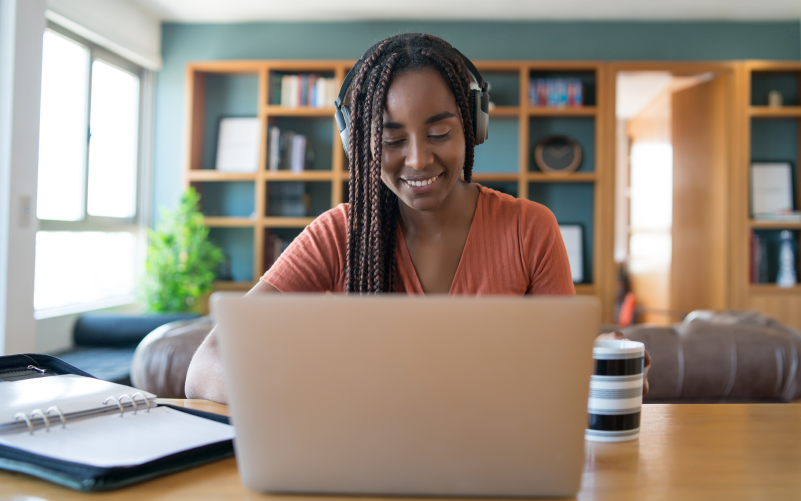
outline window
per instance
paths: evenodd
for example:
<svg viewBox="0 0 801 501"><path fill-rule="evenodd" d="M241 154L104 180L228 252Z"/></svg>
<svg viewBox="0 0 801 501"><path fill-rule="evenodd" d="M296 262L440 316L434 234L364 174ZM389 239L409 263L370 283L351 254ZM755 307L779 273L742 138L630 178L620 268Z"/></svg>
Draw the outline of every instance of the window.
<svg viewBox="0 0 801 501"><path fill-rule="evenodd" d="M41 227L36 239L34 306L37 311L102 302L130 302L134 292L140 234L138 200L142 68L54 25L50 25L44 34L38 177L37 212Z"/></svg>

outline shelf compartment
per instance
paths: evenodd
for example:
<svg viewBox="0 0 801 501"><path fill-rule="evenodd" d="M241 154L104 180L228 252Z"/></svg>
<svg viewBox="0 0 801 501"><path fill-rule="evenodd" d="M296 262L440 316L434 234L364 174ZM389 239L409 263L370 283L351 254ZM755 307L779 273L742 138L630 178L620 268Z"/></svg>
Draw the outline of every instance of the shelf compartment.
<svg viewBox="0 0 801 501"><path fill-rule="evenodd" d="M774 70L772 71L753 71L751 74L751 91L750 102L751 106L766 106L768 103L768 93L771 91L779 91L783 97L783 105L799 107L799 80L801 76L801 71L780 71Z"/></svg>
<svg viewBox="0 0 801 501"><path fill-rule="evenodd" d="M332 171L333 165L333 153L334 123L333 116L324 118L316 117L285 116L281 117L269 117L269 124L278 127L282 132L291 131L305 136L307 140L307 148L311 148L314 153L313 163L303 172L316 171ZM269 144L265 159L269 164ZM290 171L281 169L286 172Z"/></svg>
<svg viewBox="0 0 801 501"><path fill-rule="evenodd" d="M519 118L504 118L492 116L489 121L490 140L475 147L473 174L496 173L515 173L519 171L519 157L520 153L519 140Z"/></svg>
<svg viewBox="0 0 801 501"><path fill-rule="evenodd" d="M314 218L320 215L331 208L331 201L332 193L330 181L314 181L310 182L296 181L275 181L267 183L266 196L266 217Z"/></svg>
<svg viewBox="0 0 801 501"><path fill-rule="evenodd" d="M490 84L489 94L491 102L502 108L520 106L520 75L519 71L499 71L479 70L484 80Z"/></svg>
<svg viewBox="0 0 801 501"><path fill-rule="evenodd" d="M200 203L200 210L206 217L223 218L251 218L255 216L255 183L251 181L211 182L204 181L191 183L201 196Z"/></svg>
<svg viewBox="0 0 801 501"><path fill-rule="evenodd" d="M205 102L204 106L202 160L199 166L203 169L215 169L216 163L220 119L230 117L256 117L258 113L258 74L215 74L211 73L205 75Z"/></svg>
<svg viewBox="0 0 801 501"><path fill-rule="evenodd" d="M580 224L583 229L583 265L584 277L583 284L592 283L594 274L593 262L594 256L593 248L594 236L594 213L595 185L591 183L546 183L530 182L528 188L528 198L545 206L552 211L559 224Z"/></svg>
<svg viewBox="0 0 801 501"><path fill-rule="evenodd" d="M558 109L579 109L593 107L597 105L597 78L595 70L569 69L558 70L540 69L533 69L529 74L529 85L532 80L541 79L577 79L581 81L582 85L582 92L583 96L582 101L583 106L574 108L555 108ZM529 101L530 109L550 109L546 107L533 107ZM530 102L529 89L526 89L526 95Z"/></svg>
<svg viewBox="0 0 801 501"><path fill-rule="evenodd" d="M216 275L219 281L250 282L255 281L254 264L254 228L236 227L212 227L209 232L209 240L221 248L225 256L225 261Z"/></svg>
<svg viewBox="0 0 801 501"><path fill-rule="evenodd" d="M532 173L543 173L535 164L535 147L545 137L557 134L571 137L580 144L582 152L582 158L576 173L593 173L595 169L595 140L596 128L595 119L590 117L530 117L529 122L529 159L528 170Z"/></svg>
<svg viewBox="0 0 801 501"><path fill-rule="evenodd" d="M779 269L779 258L781 242L781 233L786 230L780 229L754 229L752 234L762 242L761 251L764 255L761 261L762 273L755 277L749 277L756 282L751 281L751 286L765 286L769 285L781 289L783 289L775 285ZM791 235L791 244L795 259L794 264L796 275L796 281L798 281L799 263L799 230L789 230ZM754 249L750 247L749 252L749 269L753 269L754 263L754 259L753 255Z"/></svg>

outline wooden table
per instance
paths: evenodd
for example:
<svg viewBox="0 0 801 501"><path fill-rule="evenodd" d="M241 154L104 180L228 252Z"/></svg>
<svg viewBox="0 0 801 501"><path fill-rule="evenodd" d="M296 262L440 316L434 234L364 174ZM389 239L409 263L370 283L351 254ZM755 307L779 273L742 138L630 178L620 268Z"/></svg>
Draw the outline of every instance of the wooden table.
<svg viewBox="0 0 801 501"><path fill-rule="evenodd" d="M638 441L614 444L586 442L586 458L580 500L685 500L790 499L801 498L801 404L717 404L647 405L643 406L641 437ZM260 498L285 501L330 500L334 497L317 498L306 496L268 496L247 491L240 483L235 460L231 458L116 491L91 494L77 492L20 474L0 471L0 501L37 499L53 501L82 499L103 500L247 500ZM204 401L162 400L173 404L227 415L227 406Z"/></svg>

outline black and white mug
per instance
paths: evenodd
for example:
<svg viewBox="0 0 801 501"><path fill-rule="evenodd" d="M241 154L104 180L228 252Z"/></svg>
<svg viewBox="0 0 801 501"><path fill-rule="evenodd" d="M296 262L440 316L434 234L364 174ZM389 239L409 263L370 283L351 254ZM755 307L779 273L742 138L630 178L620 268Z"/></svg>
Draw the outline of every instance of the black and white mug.
<svg viewBox="0 0 801 501"><path fill-rule="evenodd" d="M644 356L644 343L627 340L597 340L593 349L594 369L591 378L588 405L588 423L585 435L586 440L605 442L617 442L637 439L639 436L643 386Z"/></svg>

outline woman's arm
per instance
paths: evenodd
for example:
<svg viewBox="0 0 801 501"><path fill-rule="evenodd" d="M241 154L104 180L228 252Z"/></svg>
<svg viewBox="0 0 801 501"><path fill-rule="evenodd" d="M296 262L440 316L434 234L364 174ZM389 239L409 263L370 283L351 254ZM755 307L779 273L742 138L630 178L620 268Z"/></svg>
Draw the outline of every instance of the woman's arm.
<svg viewBox="0 0 801 501"><path fill-rule="evenodd" d="M199 347L191 360L188 370L185 387L186 398L205 399L221 403L227 403L227 396L223 376L224 372L219 349L217 332L215 327ZM261 279L246 295L265 293L275 293L280 291Z"/></svg>

